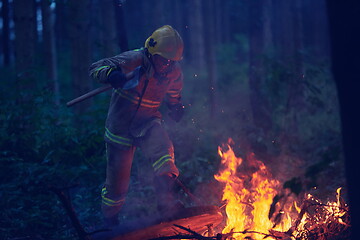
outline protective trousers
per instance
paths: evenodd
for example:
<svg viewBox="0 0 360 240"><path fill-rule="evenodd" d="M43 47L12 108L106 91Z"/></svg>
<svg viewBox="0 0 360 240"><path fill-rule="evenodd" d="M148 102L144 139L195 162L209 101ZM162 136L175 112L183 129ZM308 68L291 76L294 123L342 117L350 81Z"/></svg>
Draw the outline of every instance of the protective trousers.
<svg viewBox="0 0 360 240"><path fill-rule="evenodd" d="M164 128L159 124L154 124L147 132L144 137L134 138L134 145L123 147L107 142L107 158L106 181L102 191L102 210L104 218L112 218L117 217L125 201L125 197L127 193L130 179L131 167L136 147L140 148L144 156L151 161L154 170L155 176L178 176L179 172L174 161L174 150L173 145L168 136Z"/></svg>

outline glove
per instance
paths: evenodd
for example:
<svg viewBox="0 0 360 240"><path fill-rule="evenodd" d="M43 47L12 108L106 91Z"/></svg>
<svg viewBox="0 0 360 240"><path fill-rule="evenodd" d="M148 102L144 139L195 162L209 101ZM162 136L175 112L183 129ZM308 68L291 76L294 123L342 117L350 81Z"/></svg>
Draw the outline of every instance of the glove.
<svg viewBox="0 0 360 240"><path fill-rule="evenodd" d="M113 70L108 77L107 81L111 84L112 87L116 89L118 88L122 88L127 80L126 75L121 72L121 70Z"/></svg>
<svg viewBox="0 0 360 240"><path fill-rule="evenodd" d="M169 117L173 119L175 122L179 122L180 121L184 114L184 106L180 103L178 104L174 104L176 105L169 106L170 112L168 113Z"/></svg>

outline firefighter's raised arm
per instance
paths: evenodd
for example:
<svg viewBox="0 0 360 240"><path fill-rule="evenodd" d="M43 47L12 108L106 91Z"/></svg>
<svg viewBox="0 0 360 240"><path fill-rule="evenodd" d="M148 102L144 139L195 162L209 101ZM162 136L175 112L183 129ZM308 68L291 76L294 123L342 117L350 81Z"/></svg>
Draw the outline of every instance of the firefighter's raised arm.
<svg viewBox="0 0 360 240"><path fill-rule="evenodd" d="M120 54L113 57L107 58L102 59L90 65L89 72L89 76L95 80L101 83L107 83L116 85L120 81L126 81L124 74L126 74L134 70L134 69L142 64L142 59L139 55L135 53L137 50L129 51Z"/></svg>

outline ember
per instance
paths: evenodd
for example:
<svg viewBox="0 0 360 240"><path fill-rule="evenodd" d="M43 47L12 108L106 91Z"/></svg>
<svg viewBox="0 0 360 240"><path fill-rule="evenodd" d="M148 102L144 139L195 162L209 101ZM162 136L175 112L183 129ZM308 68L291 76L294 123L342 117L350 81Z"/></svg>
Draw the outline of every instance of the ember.
<svg viewBox="0 0 360 240"><path fill-rule="evenodd" d="M262 239L266 237L274 239L294 239L299 240L322 239L328 239L343 233L348 229L350 220L349 219L348 208L340 196L340 187L337 191L336 201L323 204L320 200L309 194L301 201L301 206L292 194L283 190L280 182L273 178L263 163L255 158L254 154L249 154L246 158L246 162L242 158L236 157L231 147L228 144L224 149L219 147L218 152L221 157L222 169L214 176L216 180L225 184L223 192L222 200L226 202L225 210L227 217L226 225L221 234L232 237L226 239Z"/></svg>

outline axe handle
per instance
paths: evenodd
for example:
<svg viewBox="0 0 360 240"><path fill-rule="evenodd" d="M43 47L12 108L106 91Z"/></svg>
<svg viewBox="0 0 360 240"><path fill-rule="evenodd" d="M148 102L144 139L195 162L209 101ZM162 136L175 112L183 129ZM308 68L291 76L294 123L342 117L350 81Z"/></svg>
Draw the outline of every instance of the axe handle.
<svg viewBox="0 0 360 240"><path fill-rule="evenodd" d="M113 87L110 85L107 85L100 87L89 92L74 99L66 103L67 107L73 106L73 105L83 101L96 95L103 92L107 91ZM129 79L133 78L135 73L133 72L129 72L131 73L126 74L126 78L129 80Z"/></svg>
<svg viewBox="0 0 360 240"><path fill-rule="evenodd" d="M200 206L204 204L203 203L200 199L193 195L187 187L177 178L176 177L175 183L183 189L185 193L189 196L192 202Z"/></svg>
<svg viewBox="0 0 360 240"><path fill-rule="evenodd" d="M67 107L73 106L75 104L83 101L87 99L105 91L107 91L113 87L110 85L107 85L100 87L89 92L74 99L66 103Z"/></svg>

